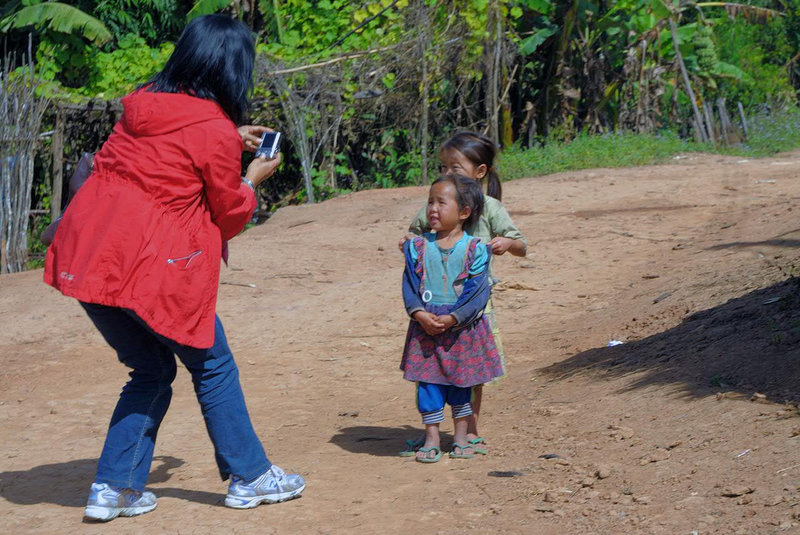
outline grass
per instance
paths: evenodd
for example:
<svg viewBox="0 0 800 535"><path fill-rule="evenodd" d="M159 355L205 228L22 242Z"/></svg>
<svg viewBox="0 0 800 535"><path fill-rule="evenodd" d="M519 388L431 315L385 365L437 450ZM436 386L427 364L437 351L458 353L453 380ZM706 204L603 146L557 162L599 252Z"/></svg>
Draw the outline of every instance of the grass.
<svg viewBox="0 0 800 535"><path fill-rule="evenodd" d="M755 157L768 156L780 152L788 151L800 147L800 108L792 108L777 115L770 115L765 112L760 113L751 118L749 124L749 139L744 143L720 150L719 153Z"/></svg>
<svg viewBox="0 0 800 535"><path fill-rule="evenodd" d="M516 146L502 152L499 163L500 173L504 180L543 175L565 171L607 167L626 167L657 164L667 160L677 154L689 152L707 152L752 157L768 156L776 153L800 148L800 108L793 108L773 116L763 112L751 118L749 124L749 138L746 142L726 147L717 147L679 138L675 133L667 131L657 134L614 133L599 135L580 135L569 142L553 142L529 149L522 149Z"/></svg>
<svg viewBox="0 0 800 535"><path fill-rule="evenodd" d="M528 149L512 148L503 152L500 159L500 173L504 180L550 174L564 171L608 167L626 167L655 164L661 162L678 153L711 148L683 140L671 132L656 135L620 133L597 135L582 134L569 142L552 142L545 145Z"/></svg>

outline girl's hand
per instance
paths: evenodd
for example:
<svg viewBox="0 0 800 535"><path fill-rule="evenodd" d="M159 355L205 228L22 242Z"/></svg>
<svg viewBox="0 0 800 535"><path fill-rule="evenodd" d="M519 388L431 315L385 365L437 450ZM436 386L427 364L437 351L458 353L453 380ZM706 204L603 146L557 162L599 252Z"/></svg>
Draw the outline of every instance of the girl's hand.
<svg viewBox="0 0 800 535"><path fill-rule="evenodd" d="M254 159L249 165L245 177L252 182L254 186L257 186L267 178L273 175L276 169L280 165L282 158L281 153L278 153L274 159L268 159L264 156Z"/></svg>
<svg viewBox="0 0 800 535"><path fill-rule="evenodd" d="M488 246L491 247L493 255L502 255L508 252L515 256L525 256L526 252L526 247L524 241L498 236L489 241Z"/></svg>
<svg viewBox="0 0 800 535"><path fill-rule="evenodd" d="M440 316L435 317L441 322L444 327L445 331L455 326L457 322L454 316L450 314L446 315Z"/></svg>
<svg viewBox="0 0 800 535"><path fill-rule="evenodd" d="M503 255L508 251L514 240L507 238L498 236L492 239L488 244L491 247L493 255Z"/></svg>
<svg viewBox="0 0 800 535"><path fill-rule="evenodd" d="M274 130L263 126L251 125L245 125L238 128L237 129L242 139L245 150L253 152L260 146L261 138L265 132L270 132Z"/></svg>
<svg viewBox="0 0 800 535"><path fill-rule="evenodd" d="M419 310L413 313L412 318L417 321L428 335L433 336L440 334L445 331L444 324L440 322L439 317L431 313Z"/></svg>
<svg viewBox="0 0 800 535"><path fill-rule="evenodd" d="M398 247L402 252L405 242L412 239L416 237L417 236L411 233L407 233L398 243Z"/></svg>

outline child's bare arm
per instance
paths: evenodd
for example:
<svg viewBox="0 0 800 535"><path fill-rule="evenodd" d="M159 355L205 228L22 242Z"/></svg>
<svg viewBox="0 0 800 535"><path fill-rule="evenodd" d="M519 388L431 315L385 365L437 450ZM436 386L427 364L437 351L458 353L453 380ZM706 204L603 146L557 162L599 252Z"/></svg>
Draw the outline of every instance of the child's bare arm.
<svg viewBox="0 0 800 535"><path fill-rule="evenodd" d="M492 249L492 253L495 255L502 255L508 252L515 256L522 257L526 256L527 245L523 240L501 237L499 236L492 239L488 244Z"/></svg>

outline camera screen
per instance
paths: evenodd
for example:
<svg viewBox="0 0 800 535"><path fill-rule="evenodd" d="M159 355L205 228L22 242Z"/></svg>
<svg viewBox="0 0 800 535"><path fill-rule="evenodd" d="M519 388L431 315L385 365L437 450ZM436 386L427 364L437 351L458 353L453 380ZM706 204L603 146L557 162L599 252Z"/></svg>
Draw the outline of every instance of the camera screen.
<svg viewBox="0 0 800 535"><path fill-rule="evenodd" d="M266 149L270 149L273 145L276 137L276 133L267 132L265 133L261 143L261 148Z"/></svg>

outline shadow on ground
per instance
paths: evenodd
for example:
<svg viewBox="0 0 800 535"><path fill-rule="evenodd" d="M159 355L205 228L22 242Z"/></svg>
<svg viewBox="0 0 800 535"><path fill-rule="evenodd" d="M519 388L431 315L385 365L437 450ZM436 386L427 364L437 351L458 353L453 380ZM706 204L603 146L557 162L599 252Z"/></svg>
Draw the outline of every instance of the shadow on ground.
<svg viewBox="0 0 800 535"><path fill-rule="evenodd" d="M748 397L757 392L764 394L772 401L800 402L800 278L794 278L731 300L720 306L687 316L680 325L659 334L618 346L592 349L540 370L549 376L560 379L583 373L601 373L614 378L636 373L625 391L651 385L677 384L683 387L688 395L702 396L721 391L736 391Z"/></svg>
<svg viewBox="0 0 800 535"><path fill-rule="evenodd" d="M414 440L423 434L423 430L408 425L401 427L356 426L339 429L329 442L349 452L379 456L395 456L406 447L406 440ZM442 451L448 451L444 447L452 442L452 435L441 431L441 437Z"/></svg>
<svg viewBox="0 0 800 535"><path fill-rule="evenodd" d="M86 505L90 485L93 480L97 463L97 459L80 459L73 461L43 465L26 470L16 471L8 471L0 473L0 496L12 503L23 505L47 503L70 507L82 507ZM211 505L222 504L224 494L174 488L157 487L153 489L158 497L169 497ZM167 482L171 477L171 471L183 465L184 460L168 456L158 456L154 458L155 465L149 476L148 486Z"/></svg>
<svg viewBox="0 0 800 535"><path fill-rule="evenodd" d="M765 246L780 247L778 248L800 247L800 240L796 239L780 239L777 238L768 240L752 242L732 242L713 246L708 248L708 250L720 250L738 248L761 247Z"/></svg>

